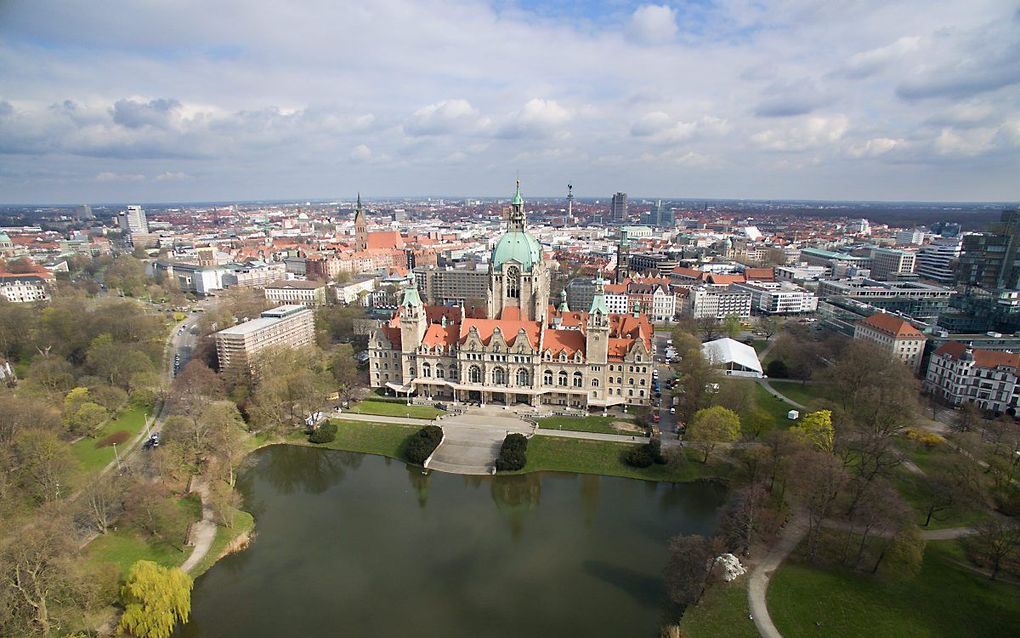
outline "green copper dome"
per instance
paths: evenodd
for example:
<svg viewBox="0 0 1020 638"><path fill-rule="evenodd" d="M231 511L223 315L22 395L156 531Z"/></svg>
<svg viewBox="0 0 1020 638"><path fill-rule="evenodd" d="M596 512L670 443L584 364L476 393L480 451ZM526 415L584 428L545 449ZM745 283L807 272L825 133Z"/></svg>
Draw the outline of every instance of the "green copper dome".
<svg viewBox="0 0 1020 638"><path fill-rule="evenodd" d="M513 260L521 264L523 271L530 272L533 266L542 260L542 248L540 243L525 231L509 231L504 233L492 251L491 262L493 270L498 270L505 262Z"/></svg>

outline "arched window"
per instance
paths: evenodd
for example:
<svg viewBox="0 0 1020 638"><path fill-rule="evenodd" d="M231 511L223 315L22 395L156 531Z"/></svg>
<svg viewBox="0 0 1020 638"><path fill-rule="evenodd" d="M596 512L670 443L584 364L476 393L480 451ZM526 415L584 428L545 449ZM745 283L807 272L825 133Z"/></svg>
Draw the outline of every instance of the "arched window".
<svg viewBox="0 0 1020 638"><path fill-rule="evenodd" d="M432 376L431 373L431 365L428 363L422 363L422 376L427 378Z"/></svg>
<svg viewBox="0 0 1020 638"><path fill-rule="evenodd" d="M445 371L442 365L437 365L436 368L436 377L442 379L445 377Z"/></svg>
<svg viewBox="0 0 1020 638"><path fill-rule="evenodd" d="M517 386L530 386L530 376L528 370L524 368L520 368L517 372Z"/></svg>
<svg viewBox="0 0 1020 638"><path fill-rule="evenodd" d="M628 395L629 397L633 397L633 389L629 389L628 391Z"/></svg>
<svg viewBox="0 0 1020 638"><path fill-rule="evenodd" d="M551 371L547 370L544 372L543 379L544 385L553 385L553 375Z"/></svg>
<svg viewBox="0 0 1020 638"><path fill-rule="evenodd" d="M457 366L452 364L449 371L449 378L454 381L458 380L459 376L458 370Z"/></svg>
<svg viewBox="0 0 1020 638"><path fill-rule="evenodd" d="M469 368L469 379L471 383L481 383L482 377L481 370L478 365L474 365Z"/></svg>
<svg viewBox="0 0 1020 638"><path fill-rule="evenodd" d="M516 266L512 266L507 270L506 281L506 298L519 298L520 294L520 271Z"/></svg>
<svg viewBox="0 0 1020 638"><path fill-rule="evenodd" d="M498 367L493 370L493 385L505 385L507 380L506 377L506 371L502 368Z"/></svg>
<svg viewBox="0 0 1020 638"><path fill-rule="evenodd" d="M599 381L597 378L593 378L592 381L591 385L596 388L599 387Z"/></svg>
<svg viewBox="0 0 1020 638"><path fill-rule="evenodd" d="M558 376L558 385L565 387L568 385L568 375L566 371L561 371Z"/></svg>
<svg viewBox="0 0 1020 638"><path fill-rule="evenodd" d="M575 372L573 376L573 387L580 388L583 384L583 376L581 372Z"/></svg>

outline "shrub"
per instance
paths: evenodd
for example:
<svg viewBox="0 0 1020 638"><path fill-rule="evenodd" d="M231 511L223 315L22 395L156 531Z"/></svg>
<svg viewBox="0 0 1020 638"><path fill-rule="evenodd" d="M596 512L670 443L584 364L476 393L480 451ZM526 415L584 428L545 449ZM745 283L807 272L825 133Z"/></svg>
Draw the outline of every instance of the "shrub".
<svg viewBox="0 0 1020 638"><path fill-rule="evenodd" d="M441 442L443 437L442 429L438 426L430 425L423 428L409 438L406 446L405 457L411 464L422 465L428 459Z"/></svg>
<svg viewBox="0 0 1020 638"><path fill-rule="evenodd" d="M526 452L528 441L524 435L517 433L512 433L507 436L501 446L499 455L496 461L496 467L497 471L518 471L524 468L527 461L526 456Z"/></svg>
<svg viewBox="0 0 1020 638"><path fill-rule="evenodd" d="M661 440L657 438L649 440L649 443L635 447L627 451L624 456L624 462L633 467L646 468L654 464L663 464L667 463L666 457L662 455L661 446Z"/></svg>
<svg viewBox="0 0 1020 638"><path fill-rule="evenodd" d="M766 373L768 377L787 378L789 375L788 366L780 359L774 359L769 362L766 368Z"/></svg>
<svg viewBox="0 0 1020 638"><path fill-rule="evenodd" d="M331 421L326 421L318 426L309 436L308 440L313 443L317 444L321 444L333 442L335 440L337 432L337 425Z"/></svg>
<svg viewBox="0 0 1020 638"><path fill-rule="evenodd" d="M908 429L905 436L910 440L927 448L933 448L941 445L945 443L945 439L940 435L935 433L917 429Z"/></svg>

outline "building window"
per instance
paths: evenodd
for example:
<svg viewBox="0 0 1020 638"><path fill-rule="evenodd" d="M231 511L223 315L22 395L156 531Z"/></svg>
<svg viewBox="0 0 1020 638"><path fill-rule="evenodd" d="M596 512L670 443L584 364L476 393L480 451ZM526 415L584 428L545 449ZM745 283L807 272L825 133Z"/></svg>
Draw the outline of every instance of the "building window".
<svg viewBox="0 0 1020 638"><path fill-rule="evenodd" d="M517 386L530 386L530 377L529 373L527 369L522 368L517 371Z"/></svg>
<svg viewBox="0 0 1020 638"><path fill-rule="evenodd" d="M520 272L518 268L513 266L507 270L506 283L506 298L519 298L520 294Z"/></svg>
<svg viewBox="0 0 1020 638"><path fill-rule="evenodd" d="M498 367L493 370L493 381L494 385L506 385L506 373L504 369Z"/></svg>
<svg viewBox="0 0 1020 638"><path fill-rule="evenodd" d="M583 383L583 376L581 372L575 372L573 376L573 386L578 388L582 387Z"/></svg>
<svg viewBox="0 0 1020 638"><path fill-rule="evenodd" d="M599 387L599 380L595 378L593 378L591 383L592 387L596 387L595 388Z"/></svg>
<svg viewBox="0 0 1020 638"><path fill-rule="evenodd" d="M558 385L565 387L568 385L568 375L566 371L561 371L558 376Z"/></svg>
<svg viewBox="0 0 1020 638"><path fill-rule="evenodd" d="M469 370L469 379L471 383L481 383L482 376L480 368L476 365L472 365Z"/></svg>
<svg viewBox="0 0 1020 638"><path fill-rule="evenodd" d="M544 385L553 385L553 376L552 372L547 370L543 375L543 379Z"/></svg>
<svg viewBox="0 0 1020 638"><path fill-rule="evenodd" d="M436 377L442 379L445 377L445 373L444 369L441 365L437 365L436 368Z"/></svg>
<svg viewBox="0 0 1020 638"><path fill-rule="evenodd" d="M431 378L431 365L428 363L422 363L422 376L427 378Z"/></svg>

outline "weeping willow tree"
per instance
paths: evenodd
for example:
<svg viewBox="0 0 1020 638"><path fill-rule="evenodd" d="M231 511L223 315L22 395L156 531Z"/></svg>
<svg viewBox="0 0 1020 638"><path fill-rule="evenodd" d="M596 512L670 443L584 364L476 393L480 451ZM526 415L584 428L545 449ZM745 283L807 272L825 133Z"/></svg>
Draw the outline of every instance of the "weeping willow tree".
<svg viewBox="0 0 1020 638"><path fill-rule="evenodd" d="M121 592L125 610L119 625L121 631L137 638L169 638L177 622L187 622L190 615L192 578L179 568L165 568L151 561L141 560L133 564Z"/></svg>

